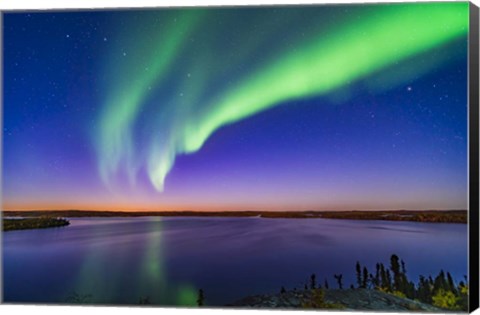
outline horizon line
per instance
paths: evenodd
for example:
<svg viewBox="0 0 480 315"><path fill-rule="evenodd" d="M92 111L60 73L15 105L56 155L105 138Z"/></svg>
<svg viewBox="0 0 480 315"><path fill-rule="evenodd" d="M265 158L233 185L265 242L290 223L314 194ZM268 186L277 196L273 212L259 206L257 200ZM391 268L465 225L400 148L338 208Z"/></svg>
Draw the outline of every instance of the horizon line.
<svg viewBox="0 0 480 315"><path fill-rule="evenodd" d="M142 212L161 213L169 212L174 213L186 212L205 213L222 213L227 212L231 213L240 212L273 212L277 213L296 212L300 213L303 212L366 212L395 211L464 211L468 211L468 209L356 209L326 210L246 210L190 210L186 209L182 210L113 210L102 210L72 209L2 209L1 212L59 212L66 211L89 212L113 212L136 213Z"/></svg>

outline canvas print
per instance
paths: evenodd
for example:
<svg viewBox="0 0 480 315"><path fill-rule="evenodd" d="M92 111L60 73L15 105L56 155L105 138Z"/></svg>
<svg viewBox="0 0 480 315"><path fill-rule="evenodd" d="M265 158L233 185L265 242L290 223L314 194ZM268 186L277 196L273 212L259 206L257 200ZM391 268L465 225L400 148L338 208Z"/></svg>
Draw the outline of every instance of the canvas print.
<svg viewBox="0 0 480 315"><path fill-rule="evenodd" d="M469 2L167 8L22 11L3 12L2 249L3 303L48 304L355 310L410 312L467 312L470 281L468 269L468 60Z"/></svg>

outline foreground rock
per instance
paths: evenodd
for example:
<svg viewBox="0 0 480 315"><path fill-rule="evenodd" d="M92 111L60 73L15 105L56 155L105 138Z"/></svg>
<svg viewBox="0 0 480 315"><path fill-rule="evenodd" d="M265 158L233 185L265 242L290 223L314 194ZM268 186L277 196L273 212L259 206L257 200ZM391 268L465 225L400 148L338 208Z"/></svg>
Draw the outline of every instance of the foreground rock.
<svg viewBox="0 0 480 315"><path fill-rule="evenodd" d="M404 298L399 297L386 293L375 290L363 289L351 289L347 290L325 290L324 299L325 303L339 305L338 309L349 310L395 311L445 312L445 311L430 305ZM306 301L310 300L312 296L312 291L307 290L305 291L288 291L284 293L273 295L263 295L251 296L238 301L229 305L235 307L262 308L304 308Z"/></svg>

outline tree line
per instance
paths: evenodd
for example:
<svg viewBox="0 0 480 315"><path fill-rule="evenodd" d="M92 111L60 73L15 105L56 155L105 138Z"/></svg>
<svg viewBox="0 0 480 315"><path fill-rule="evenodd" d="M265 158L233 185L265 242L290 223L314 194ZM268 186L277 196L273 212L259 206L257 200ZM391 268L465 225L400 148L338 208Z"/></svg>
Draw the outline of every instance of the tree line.
<svg viewBox="0 0 480 315"><path fill-rule="evenodd" d="M390 263L388 267L381 263L376 263L374 272L370 272L366 266L362 266L357 260L355 267L356 285L351 284L349 289L373 289L388 293L404 298L415 300L445 309L468 311L468 283L466 275L463 280L456 283L450 273L441 270L436 277L420 275L417 284L408 278L405 262L394 254L390 257ZM305 289L311 289L322 288L321 285L317 285L316 274L311 274L309 285L305 284ZM339 290L344 288L343 277L342 273L333 275ZM323 288L329 289L329 285L327 279L325 279ZM281 293L286 290L282 287Z"/></svg>

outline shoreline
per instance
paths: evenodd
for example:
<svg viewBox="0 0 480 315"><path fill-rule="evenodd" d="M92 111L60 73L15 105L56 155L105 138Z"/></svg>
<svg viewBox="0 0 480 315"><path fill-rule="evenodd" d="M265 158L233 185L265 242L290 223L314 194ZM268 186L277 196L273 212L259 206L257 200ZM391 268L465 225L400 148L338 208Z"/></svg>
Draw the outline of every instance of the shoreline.
<svg viewBox="0 0 480 315"><path fill-rule="evenodd" d="M22 230L52 228L68 226L71 223L67 220L62 218L44 217L38 217L40 218L32 217L27 218L17 219L2 219L2 231L4 232Z"/></svg>
<svg viewBox="0 0 480 315"><path fill-rule="evenodd" d="M254 217L278 219L309 219L313 218L330 219L361 220L402 221L433 223L455 223L466 224L468 219L468 214L467 210L390 210L366 211L362 210L356 211L284 211L280 212L266 211L213 211L209 212L191 211L141 211L135 212L113 211L68 210L48 210L26 211L21 210L17 211L2 211L2 217L12 217L35 218L40 217L49 218L68 217L72 218L83 217L144 217L148 216L169 217Z"/></svg>

